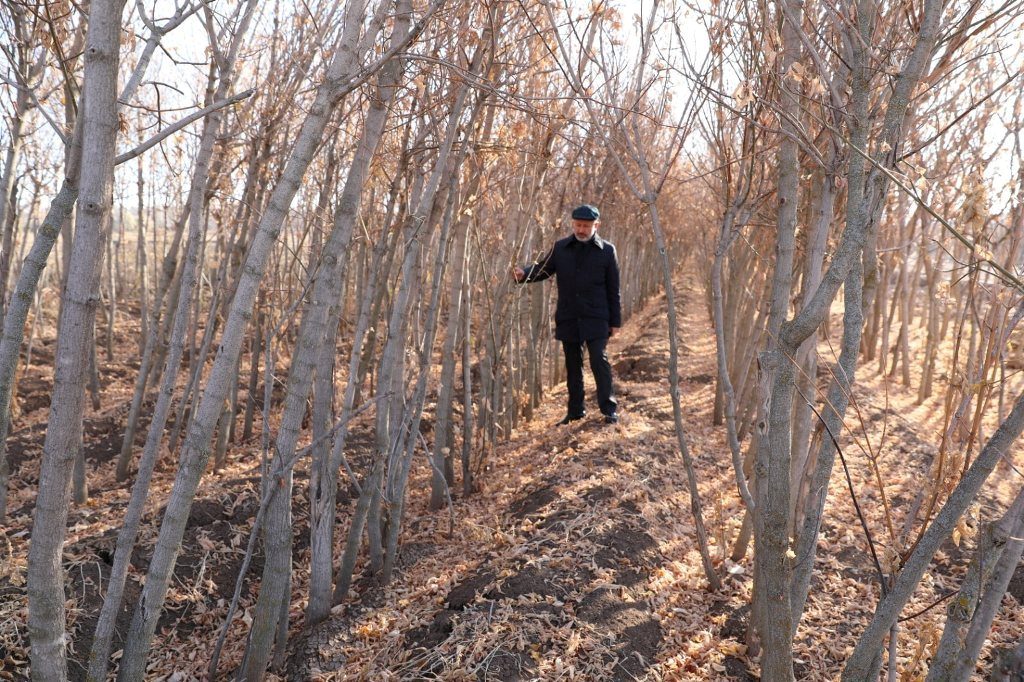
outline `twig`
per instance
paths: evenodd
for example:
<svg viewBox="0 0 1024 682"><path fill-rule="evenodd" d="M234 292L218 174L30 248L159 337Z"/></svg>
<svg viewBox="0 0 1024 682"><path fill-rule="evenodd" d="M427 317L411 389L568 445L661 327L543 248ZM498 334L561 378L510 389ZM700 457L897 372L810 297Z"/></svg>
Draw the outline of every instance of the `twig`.
<svg viewBox="0 0 1024 682"><path fill-rule="evenodd" d="M416 23L412 27L407 36L397 44L393 45L386 51L373 63L369 65L346 81L335 83L333 95L336 100L341 99L368 81L385 64L393 58L400 55L405 49L415 41L422 32L433 15L445 4L446 0L434 0Z"/></svg>
<svg viewBox="0 0 1024 682"><path fill-rule="evenodd" d="M926 613L951 597L958 593L958 592L954 590L947 593L929 605L918 611L905 617L899 618L897 623L905 622L916 618Z"/></svg>
<svg viewBox="0 0 1024 682"><path fill-rule="evenodd" d="M248 98L254 93L256 89L249 89L230 98L216 102L186 117L171 125L164 128L154 136L127 152L118 155L115 159L115 165L119 165L140 155L173 134L197 120L202 118L215 111Z"/></svg>
<svg viewBox="0 0 1024 682"><path fill-rule="evenodd" d="M1007 464L1009 468L1019 476L1024 477L1024 471L1023 471L1015 466L1012 460L1006 453L1002 453L1001 456L1002 460Z"/></svg>
<svg viewBox="0 0 1024 682"><path fill-rule="evenodd" d="M873 562L878 573L883 597L888 592L885 582L885 574L879 561L872 536L856 495L852 480L846 460L838 441L816 407L800 393L801 395L828 434L840 458L855 509L867 539Z"/></svg>
<svg viewBox="0 0 1024 682"><path fill-rule="evenodd" d="M40 113L63 144L66 146L70 144L70 140L63 127L59 125L46 108L42 106L41 102L37 96L34 88L25 83L10 80L8 76L0 74L0 81L10 86L27 93L34 103L34 106ZM15 73L21 81L21 74L16 71Z"/></svg>
<svg viewBox="0 0 1024 682"><path fill-rule="evenodd" d="M844 140L855 153L860 156L880 172L938 222L949 233L973 252L977 252L977 245L972 241L928 204L914 188L907 186L891 171L865 151L848 141ZM979 257L978 261L990 264L1004 280L1010 283L1020 291L1024 292L1024 284L1022 280L992 259ZM833 132L839 132L825 122L821 122Z"/></svg>

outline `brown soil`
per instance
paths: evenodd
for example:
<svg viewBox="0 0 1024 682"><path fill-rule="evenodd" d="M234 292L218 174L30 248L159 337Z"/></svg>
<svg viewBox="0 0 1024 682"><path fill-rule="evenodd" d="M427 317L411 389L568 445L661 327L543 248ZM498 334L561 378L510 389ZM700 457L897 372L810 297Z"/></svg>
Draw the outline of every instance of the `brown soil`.
<svg viewBox="0 0 1024 682"><path fill-rule="evenodd" d="M695 291L682 300L681 398L687 441L696 462L713 560L725 583L719 593L709 593L697 554L687 486L674 430L668 387L664 298L639 311L611 345L623 421L610 427L594 416L562 428L552 426L564 413L564 386L551 390L534 418L488 455L479 493L464 499L454 489L455 533L448 537L448 510L428 511L424 492L431 473L420 459L415 467L396 578L384 587L359 564L351 598L315 629L302 629L306 573L297 570L293 592L288 679L452 680L756 680L759 666L744 645L751 587L749 555L737 565L727 560L742 517L722 428L713 426L714 342ZM201 678L233 592L258 500L259 421L253 441L233 444L225 471L208 473L199 489L152 654L153 670ZM72 679L81 678L129 489L112 477L135 373L128 363L101 363L104 410L87 414L84 442L92 499L71 511L65 562L73 652ZM833 680L878 600L877 576L841 474L833 477L810 603L795 644L799 680ZM47 409L42 403L50 383L45 358L53 345L39 342L21 384L22 413L8 442L13 472L10 522L2 532L11 549L0 546L0 670L23 680L26 656L24 566ZM911 505L934 456L935 416L895 405L896 397L912 403L911 393L889 386L890 404L882 400L878 380L868 375L856 392L869 438L886 438L880 461L894 476L886 494L897 518ZM166 457L157 472L117 629L123 633L149 560L173 474L174 457ZM956 586L972 547L968 541L945 546L907 612L916 611ZM246 578L240 612L230 631L221 664L225 673L238 665L262 566L258 551ZM1024 637L1024 572L1018 571L992 635L993 648ZM863 454L851 445L847 452L870 528L883 539L882 505ZM296 470L294 545L296 567L308 564L307 466ZM900 664L910 676L914 643L943 622L941 607L905 624ZM368 428L356 427L347 453L354 469L364 470L373 441ZM355 490L342 483L337 496L339 538L345 532ZM986 497L987 508L998 509L1007 498L1004 490ZM125 358L134 353L127 334L118 337ZM991 652L984 651L980 667L991 666ZM145 439L146 423L141 425L137 446Z"/></svg>

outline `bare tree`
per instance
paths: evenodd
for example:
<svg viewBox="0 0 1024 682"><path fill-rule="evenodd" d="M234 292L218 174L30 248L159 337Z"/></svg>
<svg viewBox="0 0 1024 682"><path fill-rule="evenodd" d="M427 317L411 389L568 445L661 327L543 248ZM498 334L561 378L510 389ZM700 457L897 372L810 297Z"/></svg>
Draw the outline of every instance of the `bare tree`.
<svg viewBox="0 0 1024 682"><path fill-rule="evenodd" d="M82 88L83 104L81 113L82 145L81 198L76 222L75 247L68 272L55 363L53 405L46 435L29 557L29 621L33 679L61 680L67 677L64 599L63 544L69 503L72 464L81 443L85 379L107 229L111 209L117 117L116 93L123 0L98 1L92 4L85 50L85 71Z"/></svg>

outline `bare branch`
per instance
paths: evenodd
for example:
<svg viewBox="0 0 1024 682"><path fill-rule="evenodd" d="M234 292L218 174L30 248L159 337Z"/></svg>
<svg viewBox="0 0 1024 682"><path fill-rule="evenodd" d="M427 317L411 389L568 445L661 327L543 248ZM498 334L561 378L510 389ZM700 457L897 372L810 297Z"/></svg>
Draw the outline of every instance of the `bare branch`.
<svg viewBox="0 0 1024 682"><path fill-rule="evenodd" d="M249 89L230 98L214 103L175 123L162 129L159 133L132 149L117 156L115 160L115 165L119 165L138 156L181 129L217 110L241 101L251 96L256 90Z"/></svg>

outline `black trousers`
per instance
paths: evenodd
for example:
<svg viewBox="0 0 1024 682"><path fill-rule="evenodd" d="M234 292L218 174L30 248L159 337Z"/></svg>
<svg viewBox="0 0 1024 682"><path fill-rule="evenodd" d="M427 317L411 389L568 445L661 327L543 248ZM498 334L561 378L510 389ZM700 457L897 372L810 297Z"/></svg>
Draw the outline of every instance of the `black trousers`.
<svg viewBox="0 0 1024 682"><path fill-rule="evenodd" d="M613 394L613 388L611 367L606 349L608 337L582 342L562 341L567 373L568 397L568 415L574 417L584 415L583 346L587 346L590 365L596 384L600 410L602 414L608 415L616 413L617 402Z"/></svg>

